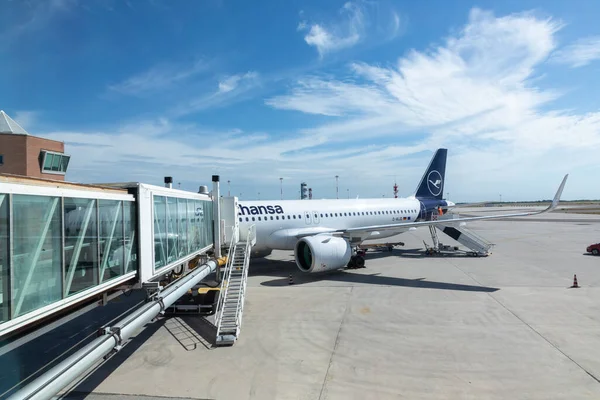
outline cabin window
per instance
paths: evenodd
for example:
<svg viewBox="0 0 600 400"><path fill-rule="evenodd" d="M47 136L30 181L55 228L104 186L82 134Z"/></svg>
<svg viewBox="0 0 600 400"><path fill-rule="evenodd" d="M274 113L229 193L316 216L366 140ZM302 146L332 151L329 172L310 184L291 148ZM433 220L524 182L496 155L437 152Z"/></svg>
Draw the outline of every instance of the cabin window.
<svg viewBox="0 0 600 400"><path fill-rule="evenodd" d="M255 221L255 217L252 217L252 221Z"/></svg>
<svg viewBox="0 0 600 400"><path fill-rule="evenodd" d="M258 220L259 221L261 221L261 217L259 215Z"/></svg>
<svg viewBox="0 0 600 400"><path fill-rule="evenodd" d="M245 219L247 223L249 221L249 217L247 217Z"/></svg>
<svg viewBox="0 0 600 400"><path fill-rule="evenodd" d="M293 219L296 219L296 215L293 215Z"/></svg>
<svg viewBox="0 0 600 400"><path fill-rule="evenodd" d="M242 222L242 217L239 217L239 222Z"/></svg>
<svg viewBox="0 0 600 400"><path fill-rule="evenodd" d="M320 214L320 217L323 218L323 214Z"/></svg>

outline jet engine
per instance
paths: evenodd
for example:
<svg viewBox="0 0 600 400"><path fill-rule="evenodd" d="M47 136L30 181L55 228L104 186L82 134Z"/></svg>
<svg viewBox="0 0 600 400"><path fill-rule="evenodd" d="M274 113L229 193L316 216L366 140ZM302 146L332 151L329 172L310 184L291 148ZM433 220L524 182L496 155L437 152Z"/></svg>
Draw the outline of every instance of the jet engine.
<svg viewBox="0 0 600 400"><path fill-rule="evenodd" d="M295 250L295 261L300 270L307 273L312 273L321 272L338 269L346 267L351 257L351 248L348 242L342 238L325 235L316 235L302 238L296 243Z"/></svg>

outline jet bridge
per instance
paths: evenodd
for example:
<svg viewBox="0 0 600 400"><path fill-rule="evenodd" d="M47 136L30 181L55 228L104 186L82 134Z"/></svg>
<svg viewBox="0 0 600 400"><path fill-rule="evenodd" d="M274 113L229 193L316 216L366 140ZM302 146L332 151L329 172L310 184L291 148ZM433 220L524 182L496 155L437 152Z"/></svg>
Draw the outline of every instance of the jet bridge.
<svg viewBox="0 0 600 400"><path fill-rule="evenodd" d="M164 277L175 270L181 277L187 270L188 262L213 250L215 242L224 243L238 237L221 237L220 224L213 226L215 203L209 195L134 182L130 183L87 185L2 174L0 178L0 338L65 313L71 309L113 295L118 295L119 290L145 287L158 290ZM224 214L236 212L232 204L224 208Z"/></svg>
<svg viewBox="0 0 600 400"><path fill-rule="evenodd" d="M177 303L178 299L198 286L202 280L214 273L219 277L222 249L231 248L222 288L226 287L230 295L221 299L219 326L222 332L237 337L241 323L250 250L255 241L255 231L240 233L237 214L237 198L220 198L218 176L213 176L213 195L195 193L139 183L85 185L0 175L0 337L42 322L47 317L68 319L67 308L86 302L93 303L97 298L119 288L146 288L149 292L147 304L131 310L116 325L99 329L99 337L38 377L12 395L11 399L49 398L104 358L120 350L132 334ZM35 330L13 342L21 344L39 337ZM227 319L235 315L234 332ZM235 296L235 307L231 308Z"/></svg>

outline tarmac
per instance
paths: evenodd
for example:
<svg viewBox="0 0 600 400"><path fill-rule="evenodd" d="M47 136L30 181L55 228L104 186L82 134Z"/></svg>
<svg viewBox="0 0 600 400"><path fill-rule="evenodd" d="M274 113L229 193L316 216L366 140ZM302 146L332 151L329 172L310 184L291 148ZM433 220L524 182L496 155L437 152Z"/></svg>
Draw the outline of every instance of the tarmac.
<svg viewBox="0 0 600 400"><path fill-rule="evenodd" d="M390 252L368 252L366 268L315 275L304 274L296 268L291 251L276 251L266 259L252 259L241 336L233 347L212 347L211 326L194 316L164 318L149 325L119 352L76 386L69 397L93 400L123 398L141 400L161 398L184 399L600 399L600 258L584 254L587 245L600 241L600 216L553 213L530 220L473 222L467 227L495 244L490 256L477 258L460 255L425 256L423 242L432 243L427 229L419 229L385 241L403 241L405 246ZM458 244L440 233L443 244ZM580 288L570 288L576 273ZM468 210L474 215L483 210Z"/></svg>

